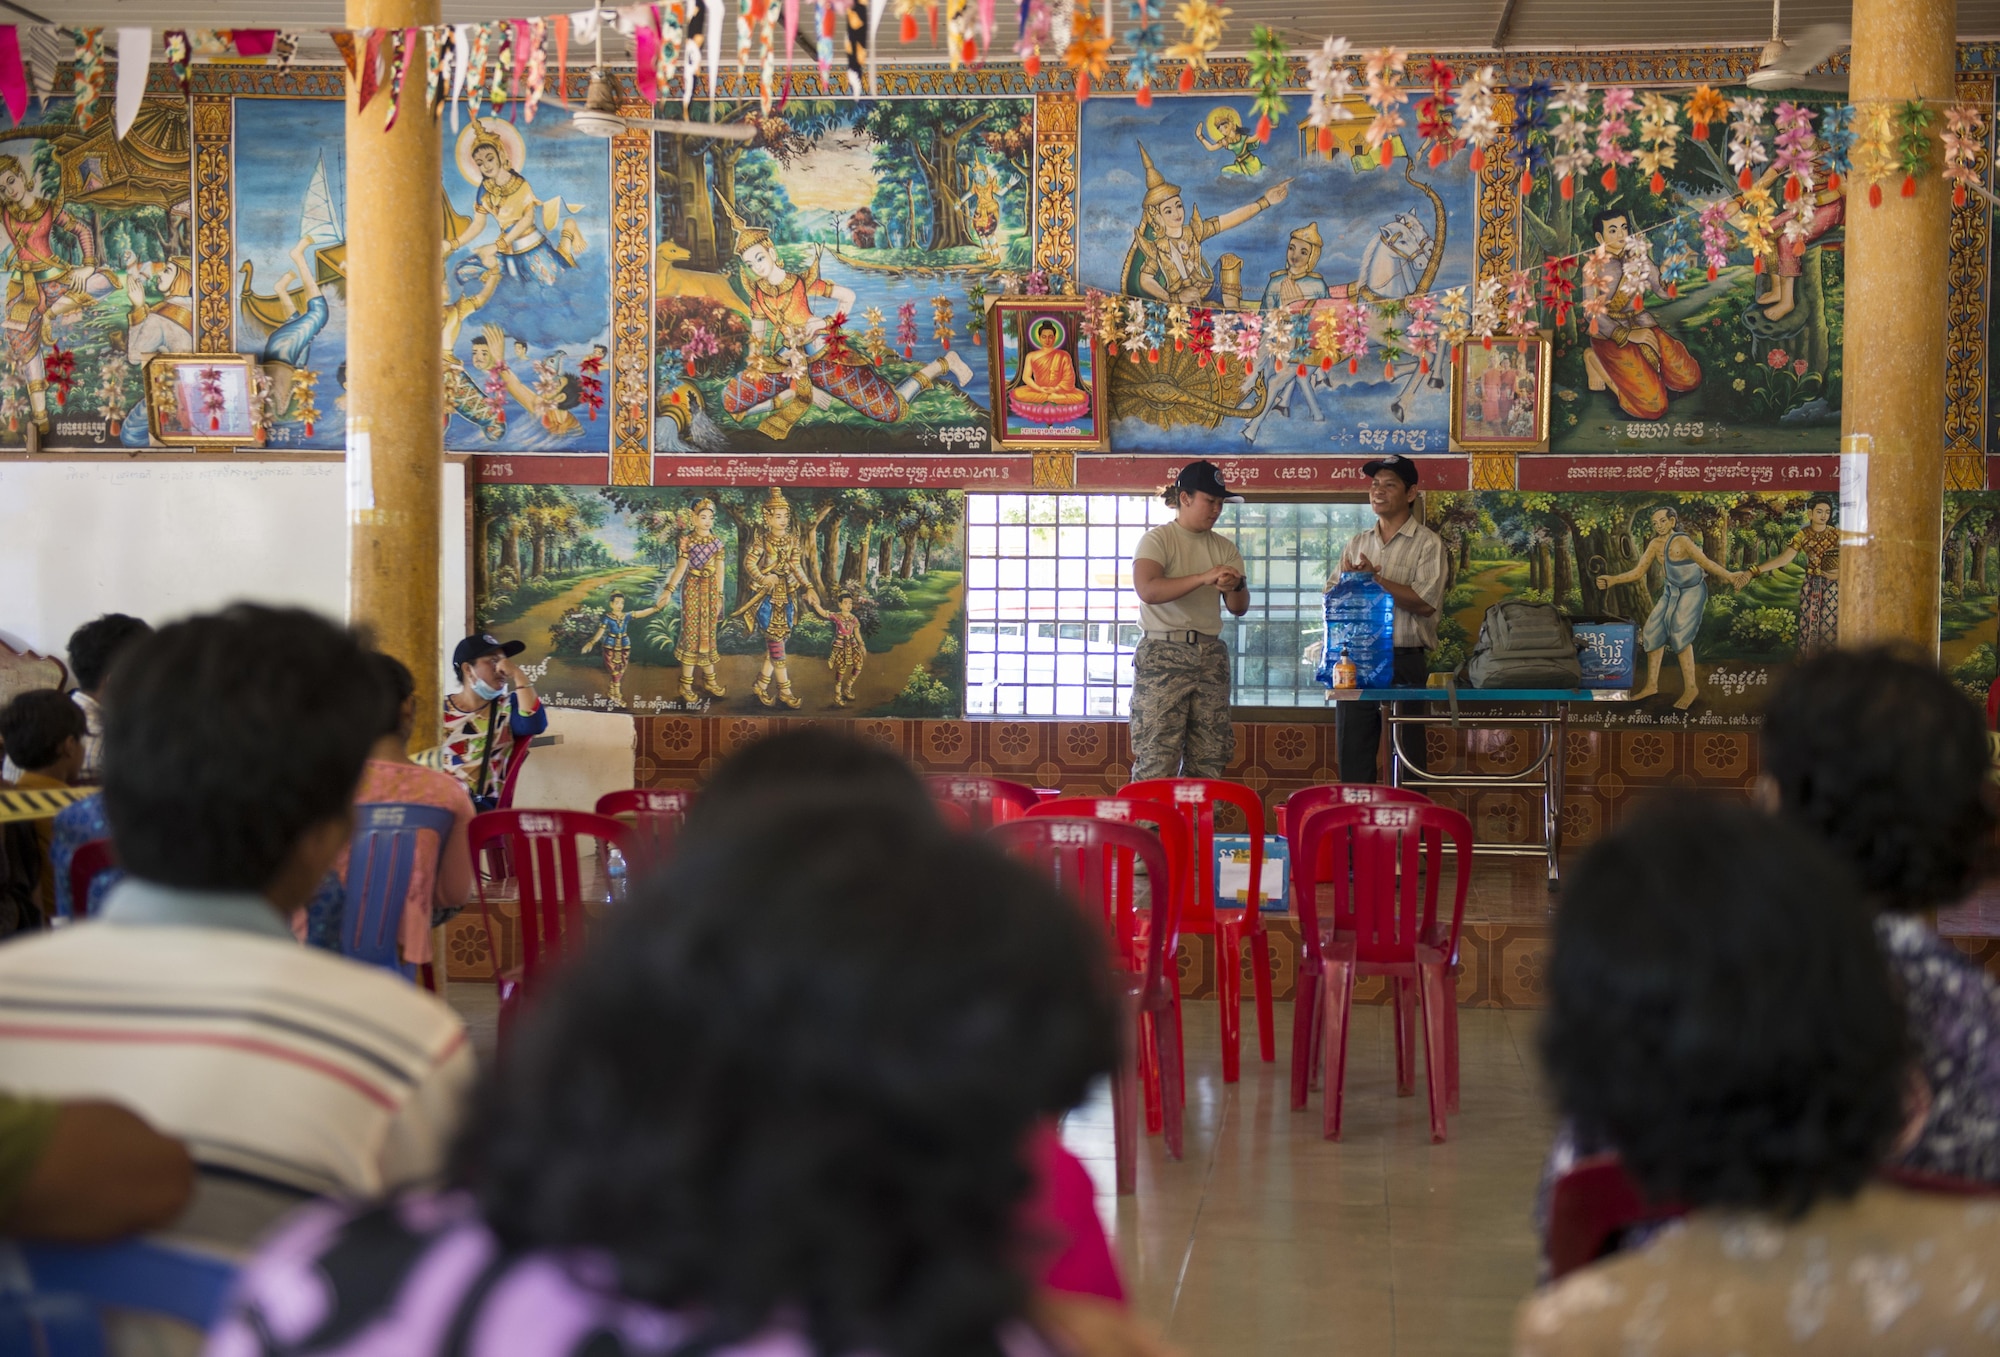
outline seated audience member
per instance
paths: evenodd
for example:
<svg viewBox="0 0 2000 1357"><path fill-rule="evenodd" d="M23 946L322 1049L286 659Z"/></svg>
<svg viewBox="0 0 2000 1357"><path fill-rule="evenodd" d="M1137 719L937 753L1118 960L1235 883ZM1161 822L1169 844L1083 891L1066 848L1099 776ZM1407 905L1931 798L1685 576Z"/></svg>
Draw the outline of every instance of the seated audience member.
<svg viewBox="0 0 2000 1357"><path fill-rule="evenodd" d="M1905 1001L1921 1072L1930 1085L1931 1115L1901 1161L1906 1168L1948 1177L2000 1183L2000 990L1979 966L1938 937L1928 920L1931 911L1964 897L1988 862L1994 821L1983 715L1935 666L1882 650L1838 651L1798 663L1777 685L1767 706L1761 738L1760 800L1815 836L1824 852L1853 875L1876 908L1875 930ZM1548 1185L1595 1147L1563 1127L1550 1154L1537 1204L1537 1224L1545 1226Z"/></svg>
<svg viewBox="0 0 2000 1357"><path fill-rule="evenodd" d="M513 661L526 647L518 639L502 642L488 633L468 637L456 646L453 657L454 676L462 688L444 697L443 732L447 767L465 784L478 811L496 809L509 770L527 741L547 730L548 716L528 678Z"/></svg>
<svg viewBox="0 0 2000 1357"><path fill-rule="evenodd" d="M359 1213L314 1205L274 1238L244 1274L235 1309L211 1336L211 1357L346 1353L356 1333L398 1354L539 1357L593 1352L747 1354L1048 1354L1047 1321L1032 1301L1015 1224L1032 1185L1024 1144L1039 1121L1073 1104L1116 1057L1116 1021L1092 924L1031 874L978 841L942 836L881 802L713 820L629 901L535 1007L483 1086L457 1146L451 1195L406 1197ZM746 928L743 901L758 901L758 920Z"/></svg>
<svg viewBox="0 0 2000 1357"><path fill-rule="evenodd" d="M117 658L131 643L151 634L153 629L144 620L112 612L81 625L70 637L67 646L71 676L77 688L69 696L86 715L88 727L84 742L84 761L79 783L94 784L101 779L102 718L99 701L104 684Z"/></svg>
<svg viewBox="0 0 2000 1357"><path fill-rule="evenodd" d="M1643 1246L1578 1270L1521 1305L1515 1325L1515 1357L1562 1357L1643 1351L1654 1357L1735 1354L1961 1353L1992 1345L1993 1297L2000 1294L2000 1210L1955 1194L1911 1191L1870 1177L1923 1113L1903 1005L1875 935L1873 907L1821 840L1780 819L1685 798L1645 810L1593 847L1567 881L1554 929L1542 1057L1559 1106L1584 1137L1613 1149L1647 1197L1691 1210Z"/></svg>
<svg viewBox="0 0 2000 1357"><path fill-rule="evenodd" d="M697 842L718 825L773 819L790 811L835 806L876 805L929 836L948 831L924 783L910 763L879 743L855 739L826 726L806 725L762 738L738 750L712 773L691 806L682 834ZM1030 1151L1037 1168L1037 1188L1028 1211L1033 1227L1060 1242L1040 1277L1047 1289L1069 1295L1092 1296L1122 1304L1126 1296L1095 1203L1087 1170L1062 1144L1053 1124L1037 1128Z"/></svg>
<svg viewBox="0 0 2000 1357"><path fill-rule="evenodd" d="M377 671L387 699L356 797L357 805L384 803L421 804L453 812L453 826L440 852L435 833L421 830L398 935L402 960L413 965L431 962L433 928L464 908L472 894L472 868L466 832L474 811L465 787L452 775L412 764L407 751L415 720L415 684L409 669L393 657L377 652L367 658ZM321 936L328 937L334 950L340 949L337 934L349 867L348 854L341 854L335 866L344 891L329 899L331 919L309 926L309 939L317 944Z"/></svg>
<svg viewBox="0 0 2000 1357"><path fill-rule="evenodd" d="M71 1243L97 1243L164 1227L179 1218L192 1196L195 1169L186 1149L125 1108L106 1102L51 1102L0 1095L0 1236Z"/></svg>
<svg viewBox="0 0 2000 1357"><path fill-rule="evenodd" d="M80 901L73 899L70 874L78 851L87 843L109 839L110 830L101 795L92 795L63 809L54 819L51 848L56 919L86 917L97 913L110 890L123 876L123 870L115 866L98 873L91 881L88 900Z"/></svg>
<svg viewBox="0 0 2000 1357"><path fill-rule="evenodd" d="M107 686L104 803L126 873L96 920L0 948L0 991L9 999L0 1037L0 1086L31 1097L115 1098L188 1145L197 1163L310 1192L372 1193L435 1175L473 1070L462 1024L441 1002L380 970L295 945L287 923L331 866L351 832L353 797L387 699L365 652L348 633L305 611L242 606L172 625L138 643Z"/></svg>
<svg viewBox="0 0 2000 1357"><path fill-rule="evenodd" d="M0 742L20 772L14 784L20 790L62 789L70 786L83 765L83 738L87 730L85 714L60 691L45 689L20 693L0 709ZM22 918L16 930L43 926L54 913L56 896L52 861L53 817L31 822L36 846L35 863L34 920Z"/></svg>

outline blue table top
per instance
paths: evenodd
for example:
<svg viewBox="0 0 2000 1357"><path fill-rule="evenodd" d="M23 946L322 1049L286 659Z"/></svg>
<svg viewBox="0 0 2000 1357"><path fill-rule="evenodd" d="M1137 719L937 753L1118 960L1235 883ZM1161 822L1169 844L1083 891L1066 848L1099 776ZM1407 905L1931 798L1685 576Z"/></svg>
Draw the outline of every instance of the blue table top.
<svg viewBox="0 0 2000 1357"><path fill-rule="evenodd" d="M1455 696L1460 703L1626 702L1630 700L1628 691L1620 689L1481 689L1461 687L1454 692L1443 688L1394 687L1377 689L1328 690L1330 699L1337 701L1387 701L1447 703Z"/></svg>

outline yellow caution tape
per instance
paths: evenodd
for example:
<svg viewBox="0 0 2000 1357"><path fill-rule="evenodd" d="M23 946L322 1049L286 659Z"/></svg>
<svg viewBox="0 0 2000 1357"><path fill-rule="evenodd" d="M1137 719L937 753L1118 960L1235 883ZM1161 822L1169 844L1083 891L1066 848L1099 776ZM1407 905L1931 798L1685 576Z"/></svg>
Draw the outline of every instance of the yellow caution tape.
<svg viewBox="0 0 2000 1357"><path fill-rule="evenodd" d="M0 825L51 819L68 806L96 794L96 788L62 788L58 789L0 789Z"/></svg>

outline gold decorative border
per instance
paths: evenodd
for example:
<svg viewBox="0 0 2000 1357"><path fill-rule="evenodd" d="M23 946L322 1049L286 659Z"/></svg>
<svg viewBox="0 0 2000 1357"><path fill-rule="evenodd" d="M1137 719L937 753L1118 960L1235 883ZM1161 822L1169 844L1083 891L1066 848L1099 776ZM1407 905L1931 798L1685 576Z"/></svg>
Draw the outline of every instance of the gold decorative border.
<svg viewBox="0 0 2000 1357"><path fill-rule="evenodd" d="M202 353L234 352L233 297L233 101L227 97L204 95L191 100L190 123L193 150L195 315L196 347Z"/></svg>
<svg viewBox="0 0 2000 1357"><path fill-rule="evenodd" d="M1036 489L1069 489L1075 487L1075 453L1067 450L1038 449L1033 452L1031 488Z"/></svg>
<svg viewBox="0 0 2000 1357"><path fill-rule="evenodd" d="M1479 173L1475 204L1474 282L1488 277L1505 276L1517 267L1519 255L1519 221L1522 203L1518 188L1521 171L1509 138L1500 138L1488 148L1485 163ZM1513 94L1503 93L1494 96L1494 117L1503 127L1511 124L1515 112Z"/></svg>
<svg viewBox="0 0 2000 1357"><path fill-rule="evenodd" d="M611 451L611 484L651 485L653 227L653 133L630 132L614 137L611 144L612 230ZM621 104L621 114L649 117L652 111L644 102Z"/></svg>
<svg viewBox="0 0 2000 1357"><path fill-rule="evenodd" d="M1471 455L1471 488L1475 491L1512 490L1517 489L1518 455L1513 453L1479 453Z"/></svg>
<svg viewBox="0 0 2000 1357"><path fill-rule="evenodd" d="M1947 272L1945 444L1948 462L1969 454L1971 468L1948 467L1948 481L1970 475L1975 483L1951 488L1984 489L1985 479L1983 452L1985 442L1986 408L1988 282L1991 211L1985 199L1968 193L1966 203L1951 210ZM1956 89L1959 100L1991 109L1995 82L1989 75L1959 78ZM1982 183L1987 180L1991 162L1990 141L1981 140L1975 165Z"/></svg>
<svg viewBox="0 0 2000 1357"><path fill-rule="evenodd" d="M1035 99L1035 199L1033 217L1035 224L1034 256L1037 267L1071 287L1077 277L1078 105L1075 99L1063 94L1047 94Z"/></svg>

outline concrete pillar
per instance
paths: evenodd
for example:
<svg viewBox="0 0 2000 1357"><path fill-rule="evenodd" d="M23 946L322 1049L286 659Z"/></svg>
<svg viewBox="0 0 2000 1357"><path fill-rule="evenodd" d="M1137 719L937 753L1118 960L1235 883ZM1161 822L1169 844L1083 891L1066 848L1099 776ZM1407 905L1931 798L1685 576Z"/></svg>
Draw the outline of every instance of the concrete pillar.
<svg viewBox="0 0 2000 1357"><path fill-rule="evenodd" d="M373 631L377 646L406 664L416 679L417 719L412 748L430 748L440 737L442 657L438 654L443 411L441 133L423 103L424 61L420 35L395 128L385 133L389 93L377 91L366 110L357 109L358 80L348 90L346 124L349 473L350 477L350 620ZM346 19L351 27L420 28L440 22L439 0L347 0Z"/></svg>
<svg viewBox="0 0 2000 1357"><path fill-rule="evenodd" d="M1945 315L1950 219L1948 193L1934 154L1931 172L1918 179L1914 198L1902 198L1897 183L1885 184L1881 207L1870 208L1860 185L1850 194L1846 225L1845 331L1842 433L1871 435L1867 488L1869 542L1842 552L1839 631L1843 645L1905 640L1935 654L1939 638L1940 523L1944 485ZM1850 98L1860 102L1918 97L1941 104L1954 96L1955 0L1854 0Z"/></svg>

